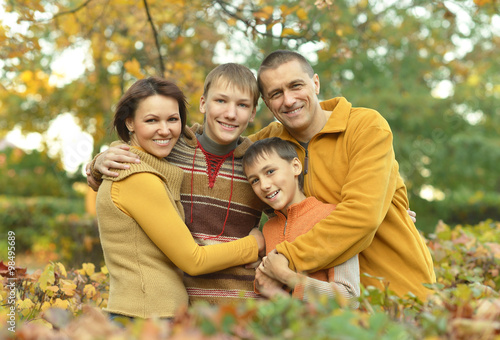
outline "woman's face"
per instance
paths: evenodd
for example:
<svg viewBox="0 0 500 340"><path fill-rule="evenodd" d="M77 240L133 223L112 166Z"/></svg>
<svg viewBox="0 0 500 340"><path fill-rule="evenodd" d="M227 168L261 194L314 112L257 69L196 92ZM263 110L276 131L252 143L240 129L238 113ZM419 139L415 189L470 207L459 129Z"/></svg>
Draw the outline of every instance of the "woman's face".
<svg viewBox="0 0 500 340"><path fill-rule="evenodd" d="M130 141L131 145L141 147L147 152L159 158L165 157L169 155L180 135L182 130L182 125L179 110L178 102L173 98L160 95L155 95L146 98L139 103L134 117L126 119L126 124L129 131L133 132Z"/></svg>

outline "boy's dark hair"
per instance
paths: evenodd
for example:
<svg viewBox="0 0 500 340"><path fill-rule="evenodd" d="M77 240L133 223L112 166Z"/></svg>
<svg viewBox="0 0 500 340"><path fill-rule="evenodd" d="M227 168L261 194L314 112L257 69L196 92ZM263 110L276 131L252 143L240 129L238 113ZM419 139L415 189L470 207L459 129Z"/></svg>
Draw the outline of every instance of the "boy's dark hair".
<svg viewBox="0 0 500 340"><path fill-rule="evenodd" d="M272 137L257 141L250 146L246 151L244 155L242 160L242 164L244 172L247 166L254 164L256 160L264 155L269 155L275 152L281 158L289 162L298 157L295 147L292 143L284 140L278 137ZM304 178L302 172L299 176L299 187L302 191L303 187Z"/></svg>

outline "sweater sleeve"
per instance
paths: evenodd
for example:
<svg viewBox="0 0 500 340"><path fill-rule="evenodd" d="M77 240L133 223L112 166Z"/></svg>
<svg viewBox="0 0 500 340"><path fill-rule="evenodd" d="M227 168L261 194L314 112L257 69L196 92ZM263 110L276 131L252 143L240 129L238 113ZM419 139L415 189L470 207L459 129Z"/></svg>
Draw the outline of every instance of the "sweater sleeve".
<svg viewBox="0 0 500 340"><path fill-rule="evenodd" d="M392 133L388 128L376 126L363 128L358 127L350 138L346 151L348 153L349 167L341 191L341 201L336 205L336 209L328 216L319 222L308 232L298 237L292 242L281 242L276 248L278 252L286 256L290 262L290 268L299 272L313 272L318 270L330 268L344 262L365 249L370 245L378 229L388 212L396 189L397 177L397 167L394 167L394 153L392 145ZM313 159L311 163L323 161L320 159ZM328 183L314 183L314 185L328 185Z"/></svg>
<svg viewBox="0 0 500 340"><path fill-rule="evenodd" d="M360 274L358 256L358 254L347 261L328 270L328 281L323 281L309 277L307 277L295 287L294 294L306 301L309 301L316 296L325 295L331 298L338 296L347 300L351 300L350 305L355 308L359 305L356 299L360 296Z"/></svg>
<svg viewBox="0 0 500 340"><path fill-rule="evenodd" d="M199 246L194 240L190 232L172 204L165 187L160 178L150 173L138 173L118 182L114 182L112 188L112 195L113 201L117 207L136 221L148 236L165 255L180 269L192 276L214 272L231 267L256 261L258 257L257 240L252 236L248 236L235 241L215 245Z"/></svg>

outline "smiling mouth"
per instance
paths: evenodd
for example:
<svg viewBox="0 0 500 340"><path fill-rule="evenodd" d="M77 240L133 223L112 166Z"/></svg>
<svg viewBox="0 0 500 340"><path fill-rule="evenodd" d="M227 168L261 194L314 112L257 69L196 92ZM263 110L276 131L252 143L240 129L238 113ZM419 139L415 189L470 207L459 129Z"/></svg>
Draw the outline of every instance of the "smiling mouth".
<svg viewBox="0 0 500 340"><path fill-rule="evenodd" d="M170 140L153 140L156 144L163 145L168 145L170 142Z"/></svg>
<svg viewBox="0 0 500 340"><path fill-rule="evenodd" d="M275 191L269 195L266 196L267 199L273 199L280 191L281 190L277 190Z"/></svg>
<svg viewBox="0 0 500 340"><path fill-rule="evenodd" d="M219 122L220 125L226 128L234 129L238 127L236 125L232 125L225 123Z"/></svg>
<svg viewBox="0 0 500 340"><path fill-rule="evenodd" d="M287 115L288 115L297 113L303 108L301 107L298 108L291 111L287 111L283 113Z"/></svg>

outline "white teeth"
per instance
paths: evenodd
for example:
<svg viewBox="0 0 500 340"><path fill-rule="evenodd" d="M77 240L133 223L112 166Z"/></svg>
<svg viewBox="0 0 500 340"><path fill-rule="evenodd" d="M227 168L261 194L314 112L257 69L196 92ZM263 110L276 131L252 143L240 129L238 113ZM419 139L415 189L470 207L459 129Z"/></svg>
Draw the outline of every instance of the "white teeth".
<svg viewBox="0 0 500 340"><path fill-rule="evenodd" d="M286 114L293 114L298 112L301 108L298 108L292 111L286 112Z"/></svg>
<svg viewBox="0 0 500 340"><path fill-rule="evenodd" d="M158 144L165 145L169 144L170 140L154 140L154 142Z"/></svg>
<svg viewBox="0 0 500 340"><path fill-rule="evenodd" d="M223 126L229 128L235 128L236 126L223 123L219 123Z"/></svg>
<svg viewBox="0 0 500 340"><path fill-rule="evenodd" d="M279 192L279 190L278 190L274 192L270 195L266 196L266 198L271 199L275 197Z"/></svg>

